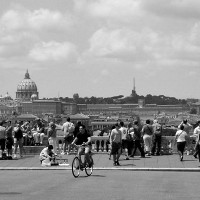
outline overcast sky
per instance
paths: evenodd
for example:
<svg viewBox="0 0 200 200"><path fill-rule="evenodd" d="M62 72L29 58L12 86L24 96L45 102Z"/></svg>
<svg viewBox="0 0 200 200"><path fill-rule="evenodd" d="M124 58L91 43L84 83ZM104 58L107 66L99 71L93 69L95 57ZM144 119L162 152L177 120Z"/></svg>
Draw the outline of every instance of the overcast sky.
<svg viewBox="0 0 200 200"><path fill-rule="evenodd" d="M133 88L133 78L135 78L137 95L162 95L179 98L200 98L199 88L200 84L200 0L194 0L0 0L0 95L5 95L7 91L14 99L16 94L17 86L24 78L27 68L31 78L37 85L40 98L47 97L72 97L75 92L82 97L109 97L117 95L129 96Z"/></svg>

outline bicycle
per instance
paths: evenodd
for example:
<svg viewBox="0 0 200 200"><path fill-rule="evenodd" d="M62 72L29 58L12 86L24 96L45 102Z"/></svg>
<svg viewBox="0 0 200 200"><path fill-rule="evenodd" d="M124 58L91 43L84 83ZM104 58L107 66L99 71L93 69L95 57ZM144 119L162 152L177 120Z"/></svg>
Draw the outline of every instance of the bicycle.
<svg viewBox="0 0 200 200"><path fill-rule="evenodd" d="M80 171L83 171L84 169L87 176L91 176L93 171L93 166L94 164L92 156L92 152L90 151L89 155L91 163L87 163L86 160L84 164L82 164L82 163L78 156L78 154L76 155L75 156L72 162L72 173L75 178L79 177L80 173ZM87 146L89 146L84 144L82 145L74 145L79 148L85 146L83 147ZM83 153L82 155L84 155Z"/></svg>

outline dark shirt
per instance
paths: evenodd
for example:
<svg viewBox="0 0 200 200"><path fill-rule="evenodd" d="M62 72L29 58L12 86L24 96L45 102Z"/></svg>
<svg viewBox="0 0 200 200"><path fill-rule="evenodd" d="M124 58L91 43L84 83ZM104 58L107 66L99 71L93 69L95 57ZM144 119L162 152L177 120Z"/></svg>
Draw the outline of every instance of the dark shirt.
<svg viewBox="0 0 200 200"><path fill-rule="evenodd" d="M14 129L14 138L20 139L23 138L23 133L21 129L21 128L16 129L18 130Z"/></svg>
<svg viewBox="0 0 200 200"><path fill-rule="evenodd" d="M144 124L142 131L144 136L146 133L148 135L152 135L154 131L153 132L153 128L152 125L146 124L145 126Z"/></svg>
<svg viewBox="0 0 200 200"><path fill-rule="evenodd" d="M140 130L138 126L134 126L134 140L140 140L141 136Z"/></svg>
<svg viewBox="0 0 200 200"><path fill-rule="evenodd" d="M13 130L12 126L10 126L6 128L6 137L8 138L12 138L12 130Z"/></svg>
<svg viewBox="0 0 200 200"><path fill-rule="evenodd" d="M73 133L74 135L75 138L79 132L79 127L82 125L76 125Z"/></svg>
<svg viewBox="0 0 200 200"><path fill-rule="evenodd" d="M79 132L76 137L77 137L76 145L77 144L78 145L82 145L83 143L88 141L88 137L90 137L90 136L87 132L85 133L81 133Z"/></svg>

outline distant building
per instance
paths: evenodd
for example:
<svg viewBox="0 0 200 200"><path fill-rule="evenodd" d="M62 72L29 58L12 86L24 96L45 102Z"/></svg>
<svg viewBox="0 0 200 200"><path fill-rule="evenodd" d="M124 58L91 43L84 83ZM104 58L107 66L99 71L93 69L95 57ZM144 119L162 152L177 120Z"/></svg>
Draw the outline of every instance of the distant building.
<svg viewBox="0 0 200 200"><path fill-rule="evenodd" d="M27 72L26 72L24 80L23 80L18 84L17 89L16 95L16 99L22 101L31 101L31 97L33 99L37 99L39 98L39 94L37 90L37 87L34 81L30 79L30 76L27 69Z"/></svg>

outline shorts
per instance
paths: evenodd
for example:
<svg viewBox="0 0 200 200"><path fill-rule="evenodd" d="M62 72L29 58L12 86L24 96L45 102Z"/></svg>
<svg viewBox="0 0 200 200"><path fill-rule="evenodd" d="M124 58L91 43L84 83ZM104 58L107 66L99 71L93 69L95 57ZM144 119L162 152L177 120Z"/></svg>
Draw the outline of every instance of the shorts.
<svg viewBox="0 0 200 200"><path fill-rule="evenodd" d="M112 145L111 153L112 155L115 154L119 153L119 151L121 148L121 143L119 143L113 142Z"/></svg>
<svg viewBox="0 0 200 200"><path fill-rule="evenodd" d="M132 141L126 140L123 139L122 142L122 149L128 149L129 148Z"/></svg>
<svg viewBox="0 0 200 200"><path fill-rule="evenodd" d="M14 146L13 138L7 138L6 141L6 148L8 149L12 149L13 144Z"/></svg>
<svg viewBox="0 0 200 200"><path fill-rule="evenodd" d="M72 143L72 142L74 138L73 134L68 134L68 135L64 137L64 142L67 143Z"/></svg>

